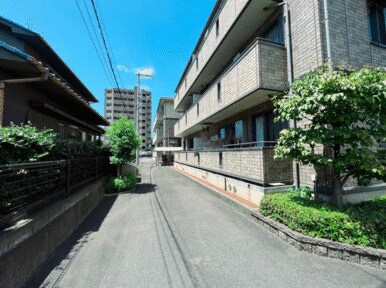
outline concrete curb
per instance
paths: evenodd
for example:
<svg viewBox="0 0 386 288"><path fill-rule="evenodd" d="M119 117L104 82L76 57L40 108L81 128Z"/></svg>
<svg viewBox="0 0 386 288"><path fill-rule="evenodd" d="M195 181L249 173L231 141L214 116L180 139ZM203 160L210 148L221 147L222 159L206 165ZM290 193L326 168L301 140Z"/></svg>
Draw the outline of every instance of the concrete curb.
<svg viewBox="0 0 386 288"><path fill-rule="evenodd" d="M362 247L362 246L346 244L320 238L313 238L292 230L286 226L273 220L273 219L264 216L257 211L253 211L251 214L259 224L299 250L308 252L316 255L338 259L350 262L351 263L363 265L382 270L386 270L386 250Z"/></svg>

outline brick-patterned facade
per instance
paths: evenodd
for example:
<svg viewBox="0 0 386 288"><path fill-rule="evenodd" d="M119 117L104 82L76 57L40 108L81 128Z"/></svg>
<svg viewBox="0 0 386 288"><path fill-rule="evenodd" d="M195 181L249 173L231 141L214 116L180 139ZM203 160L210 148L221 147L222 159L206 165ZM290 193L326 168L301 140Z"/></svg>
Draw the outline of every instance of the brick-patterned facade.
<svg viewBox="0 0 386 288"><path fill-rule="evenodd" d="M285 37L276 30L276 37L270 34L279 18L284 18L282 8L265 11L264 7L273 4L268 1L258 1L218 0L204 29L177 87L174 108L179 111L183 111L183 115L174 127L175 133L183 138L183 148L194 152L182 152L178 154L179 165L226 172L235 177L248 177L267 183L286 182L292 178L292 167L288 166L289 161L274 159L272 149L256 151L251 147L233 146L234 151L229 151L232 145L225 148L224 144L229 144L251 142L260 147L258 141L264 136L258 135L257 118L273 111L271 96L285 93L288 89L287 70L287 55ZM346 0L338 1L328 0L328 15L330 22L331 60L334 66L341 66L357 68L365 66L386 66L386 48L370 43L368 20L368 0ZM289 0L293 71L295 79L300 77L321 66L327 61L327 47L323 1L317 0L309 0L305 1ZM311 166L300 166L300 184L313 187L316 179L318 185L326 191L333 188L330 171L324 170L316 170ZM235 129L236 122L242 126L242 138L225 143L222 134L227 128ZM219 153L222 153L222 167L218 167ZM268 118L264 118L265 124L260 129L267 129ZM356 185L351 180L347 185Z"/></svg>

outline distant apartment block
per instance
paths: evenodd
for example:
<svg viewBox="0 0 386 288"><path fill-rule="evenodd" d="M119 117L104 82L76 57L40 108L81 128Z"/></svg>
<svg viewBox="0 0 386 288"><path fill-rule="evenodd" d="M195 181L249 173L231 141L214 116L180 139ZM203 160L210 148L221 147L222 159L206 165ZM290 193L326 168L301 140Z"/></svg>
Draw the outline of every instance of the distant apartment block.
<svg viewBox="0 0 386 288"><path fill-rule="evenodd" d="M174 110L174 99L171 97L161 97L158 106L154 121L153 128L154 135L153 138L153 144L155 147L155 155L157 163L171 164L174 159L174 152L180 150L181 144L181 138L175 136L174 129L174 124L178 121L182 114Z"/></svg>
<svg viewBox="0 0 386 288"><path fill-rule="evenodd" d="M51 129L64 139L73 139L81 141L93 141L105 132L100 126L108 125L107 121L91 107L90 103L98 102L96 98L40 35L24 27L4 18L0 17L0 127L8 126L12 123L19 125L29 123L39 129Z"/></svg>
<svg viewBox="0 0 386 288"><path fill-rule="evenodd" d="M139 113L138 120L139 118L139 133L142 139L141 150L143 151L147 151L151 150L152 139L151 138L151 111L152 93L148 91L141 89L138 105L139 109L137 109L137 88L135 85L134 89L125 89L109 88L105 89L105 117L110 124L116 120L123 116L136 121L136 113Z"/></svg>
<svg viewBox="0 0 386 288"><path fill-rule="evenodd" d="M274 147L281 130L290 124L283 122L276 123L274 109L271 99L273 95L284 95L289 89L288 74L292 71L295 79L324 64L327 60L327 48L325 20L329 19L331 62L336 66L343 64L356 68L366 65L377 67L386 65L385 2L360 0L350 1L338 1L328 0L327 15L324 11L323 1L315 0L302 1L288 0L290 16L289 27L292 46L291 54L292 62L287 59L288 44L286 40L285 26L286 22L284 7L275 1L265 0L259 1L249 0L218 0L205 26L176 88L174 103L175 110L184 114L175 125L175 135L181 137L183 151L175 154L175 168L254 203L258 203L264 194L283 189L289 184L293 184L293 163L288 159L274 159ZM299 178L301 183L328 195L334 189L328 175L319 172L310 166L301 166ZM374 187L373 195L381 193L385 185L381 184L378 188ZM347 193L344 201L350 201L358 196Z"/></svg>

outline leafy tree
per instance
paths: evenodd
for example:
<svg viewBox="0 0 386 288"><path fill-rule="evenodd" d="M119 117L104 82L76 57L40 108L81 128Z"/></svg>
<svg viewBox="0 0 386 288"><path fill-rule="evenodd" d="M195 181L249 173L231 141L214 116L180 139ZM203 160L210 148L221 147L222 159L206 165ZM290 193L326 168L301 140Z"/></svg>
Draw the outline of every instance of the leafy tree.
<svg viewBox="0 0 386 288"><path fill-rule="evenodd" d="M0 128L0 164L9 164L31 162L38 161L47 156L54 147L56 135L53 131L48 129L39 131L34 127L29 124L18 126L13 124L10 126Z"/></svg>
<svg viewBox="0 0 386 288"><path fill-rule="evenodd" d="M342 188L347 181L351 177L357 180L359 185L368 185L373 178L386 181L386 151L377 148L379 143L386 142L386 125L380 125L380 115L386 115L386 71L382 68L372 69L366 68L353 72L338 70L328 73L327 69L323 68L309 74L293 83L293 96L287 99L275 99L275 106L279 114L278 120L289 120L304 121L305 125L299 125L299 127L283 130L276 149L276 158L291 158L303 164L311 164L317 167L328 167L333 173L334 188L333 203L338 207L342 207Z"/></svg>
<svg viewBox="0 0 386 288"><path fill-rule="evenodd" d="M141 143L141 139L135 129L134 125L134 121L124 117L122 117L117 121L113 122L110 128L106 131L108 142L111 147L111 151L112 155L110 158L110 163L118 165L118 175L120 176L123 164L130 162L135 159L135 150L139 147Z"/></svg>

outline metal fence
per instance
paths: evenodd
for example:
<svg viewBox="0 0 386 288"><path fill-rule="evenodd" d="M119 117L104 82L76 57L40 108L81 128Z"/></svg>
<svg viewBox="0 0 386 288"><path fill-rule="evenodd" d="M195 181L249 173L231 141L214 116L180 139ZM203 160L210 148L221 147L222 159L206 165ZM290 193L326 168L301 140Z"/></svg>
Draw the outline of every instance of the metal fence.
<svg viewBox="0 0 386 288"><path fill-rule="evenodd" d="M87 158L74 160L62 161L42 162L7 165L0 166L0 227L7 226L26 216L30 213L34 212L51 203L61 198L66 197L81 187L109 173L113 172L113 168L110 164L108 158Z"/></svg>

